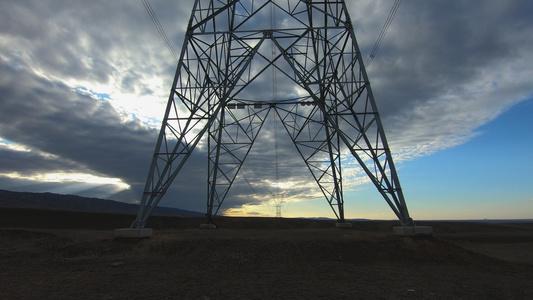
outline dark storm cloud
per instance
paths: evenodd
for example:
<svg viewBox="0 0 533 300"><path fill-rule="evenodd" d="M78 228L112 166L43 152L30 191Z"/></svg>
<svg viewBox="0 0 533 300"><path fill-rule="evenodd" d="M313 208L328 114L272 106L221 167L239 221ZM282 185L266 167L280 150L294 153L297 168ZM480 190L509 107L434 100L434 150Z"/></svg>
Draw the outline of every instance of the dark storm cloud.
<svg viewBox="0 0 533 300"><path fill-rule="evenodd" d="M530 98L533 92L531 82L532 54L529 50L533 45L531 15L533 11L533 4L526 1L403 1L369 71L369 75L390 142L396 151L409 148L425 149L419 153L424 155L465 142L476 134L475 129L496 117L513 104ZM366 60L382 25L375 19L384 21L389 3L377 1L367 6L366 17L352 5L356 33Z"/></svg>
<svg viewBox="0 0 533 300"><path fill-rule="evenodd" d="M370 70L375 87L376 92L380 97L382 112L386 115L399 109L412 110L414 106L439 96L473 81L484 72L498 72L494 67L511 60L522 47L531 47L531 39L522 39L530 33L530 28L522 26L531 18L523 11L533 11L533 6L524 2L519 6L515 0L506 4L490 2L430 1L409 1L402 4L401 10L394 20L394 25Z"/></svg>
<svg viewBox="0 0 533 300"><path fill-rule="evenodd" d="M21 70L13 70L3 66L0 70L1 75L0 84L1 110L0 136L6 139L46 153L52 154L68 162L62 164L70 169L74 168L72 161L77 163L78 168L89 169L98 173L125 179L133 183L139 182L137 169L146 165L146 157L150 156L157 131L141 125L139 121L130 120L126 121L106 102L102 102L88 96L81 95L61 83L48 81ZM37 165L50 167L56 159L42 159L46 164ZM39 156L30 152L27 156L35 158ZM16 154L23 155L24 151Z"/></svg>
<svg viewBox="0 0 533 300"><path fill-rule="evenodd" d="M68 160L49 155L45 155L28 150L26 151L15 151L6 147L0 149L0 173L17 173L28 176L38 172L52 172L56 171L67 172L77 172L90 171L88 170L83 170L83 167L76 163Z"/></svg>
<svg viewBox="0 0 533 300"><path fill-rule="evenodd" d="M134 201L140 200L148 168L157 136L157 130L143 125L137 120L124 120L125 116L120 114L107 103L88 96L81 95L61 83L48 81L21 70L14 70L4 66L0 68L0 120L0 137L25 146L31 151L14 151L6 147L0 148L0 173L16 173L26 176L30 176L36 173L64 172L85 173L107 177L119 178L132 186L131 190L120 192L112 197L117 200ZM201 210L205 207L205 197L199 196L205 192L206 160L198 150L189 160L184 171L187 176L178 177L173 188L168 191L166 204L190 209ZM117 189L112 186L93 187L89 190L81 187L82 183L43 182L37 184L20 179L2 178L1 182L18 189L37 191L44 189L64 193L69 192L86 195L104 195L106 190Z"/></svg>

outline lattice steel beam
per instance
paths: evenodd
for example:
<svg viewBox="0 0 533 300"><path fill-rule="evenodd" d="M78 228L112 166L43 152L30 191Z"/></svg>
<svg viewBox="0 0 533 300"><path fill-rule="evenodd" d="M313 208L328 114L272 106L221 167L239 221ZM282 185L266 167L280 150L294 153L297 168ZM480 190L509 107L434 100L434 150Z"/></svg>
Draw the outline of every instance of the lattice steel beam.
<svg viewBox="0 0 533 300"><path fill-rule="evenodd" d="M207 215L211 223L218 212L271 111L275 112L338 219L344 221L341 156L344 151L354 157L404 226L415 225L409 215L402 191L349 15L344 1L266 0L229 1L215 0L196 0L191 16L172 88L137 217L132 227L141 228L206 132L208 143L208 178ZM291 90L278 90L276 96L271 98L254 93L273 69L281 76L285 85L291 83ZM280 22L271 22L275 17Z"/></svg>

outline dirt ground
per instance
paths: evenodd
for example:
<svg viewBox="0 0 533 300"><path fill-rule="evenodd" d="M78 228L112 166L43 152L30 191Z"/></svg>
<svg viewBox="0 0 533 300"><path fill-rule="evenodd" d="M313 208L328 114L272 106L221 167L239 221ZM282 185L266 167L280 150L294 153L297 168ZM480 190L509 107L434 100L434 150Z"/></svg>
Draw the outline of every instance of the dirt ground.
<svg viewBox="0 0 533 300"><path fill-rule="evenodd" d="M336 229L331 221L255 218L220 218L218 231L197 229L203 219L154 217L150 225L155 228L153 237L145 239L115 239L113 235L114 218L106 215L89 214L84 216L92 225L68 227L58 212L47 217L47 213L2 210L0 225L0 299L529 299L533 296L533 223L494 224L433 222L420 224L434 226L435 236L428 238L411 238L392 235L392 228L397 222L363 221L353 223L353 229Z"/></svg>

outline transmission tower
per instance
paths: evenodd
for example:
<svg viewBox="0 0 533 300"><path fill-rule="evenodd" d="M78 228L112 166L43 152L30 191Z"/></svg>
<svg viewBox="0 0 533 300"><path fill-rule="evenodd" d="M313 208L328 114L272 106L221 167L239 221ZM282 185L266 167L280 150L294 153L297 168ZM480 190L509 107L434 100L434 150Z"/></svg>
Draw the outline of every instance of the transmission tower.
<svg viewBox="0 0 533 300"><path fill-rule="evenodd" d="M278 204L276 204L276 218L282 218L281 207L282 209L282 204L280 203Z"/></svg>
<svg viewBox="0 0 533 300"><path fill-rule="evenodd" d="M150 215L198 145L208 148L207 218L212 223L261 131L269 114L274 114L291 140L339 221L344 222L344 206L342 184L341 154L352 156L362 168L398 218L403 226L415 225L409 215L392 158L348 12L344 1L280 0L196 0L189 22L171 91L137 217L131 228L143 228ZM260 92L272 79L272 69L277 75L278 84L276 95L272 97ZM277 22L269 21L274 14Z"/></svg>

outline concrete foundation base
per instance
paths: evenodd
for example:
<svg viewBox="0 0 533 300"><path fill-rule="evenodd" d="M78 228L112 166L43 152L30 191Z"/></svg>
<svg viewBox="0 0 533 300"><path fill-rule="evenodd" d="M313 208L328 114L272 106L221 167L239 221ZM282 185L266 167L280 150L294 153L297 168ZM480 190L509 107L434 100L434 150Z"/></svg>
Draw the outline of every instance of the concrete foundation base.
<svg viewBox="0 0 533 300"><path fill-rule="evenodd" d="M338 228L352 228L352 223L335 223L335 227Z"/></svg>
<svg viewBox="0 0 533 300"><path fill-rule="evenodd" d="M200 225L200 229L217 229L217 226L215 224L207 223L206 224L202 224Z"/></svg>
<svg viewBox="0 0 533 300"><path fill-rule="evenodd" d="M394 228L393 226L393 231L396 235L409 236L432 236L433 234L433 230L431 226L395 226Z"/></svg>
<svg viewBox="0 0 533 300"><path fill-rule="evenodd" d="M114 236L118 238L138 238L151 237L152 235L152 228L123 228L121 229L116 229L114 233Z"/></svg>

